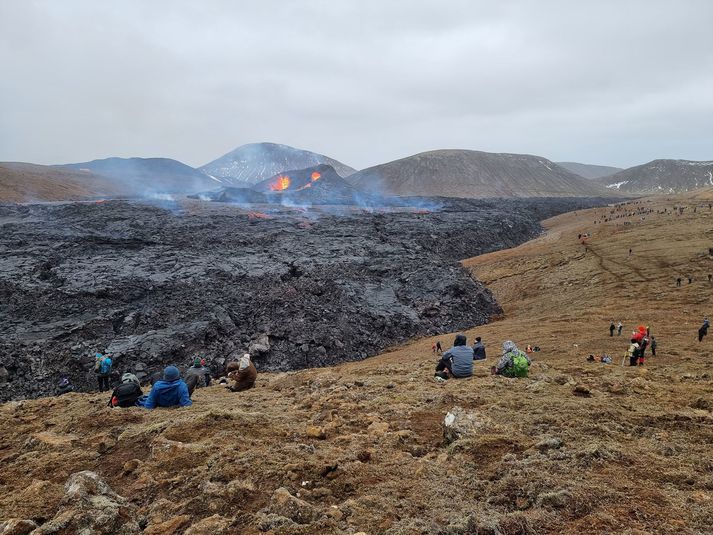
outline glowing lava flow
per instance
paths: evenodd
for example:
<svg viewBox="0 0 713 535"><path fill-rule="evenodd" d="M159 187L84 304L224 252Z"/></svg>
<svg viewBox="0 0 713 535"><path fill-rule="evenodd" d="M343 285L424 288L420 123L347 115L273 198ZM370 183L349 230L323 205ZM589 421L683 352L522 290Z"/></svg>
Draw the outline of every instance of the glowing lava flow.
<svg viewBox="0 0 713 535"><path fill-rule="evenodd" d="M313 183L321 178L321 174L319 172L315 171L311 173L311 179Z"/></svg>
<svg viewBox="0 0 713 535"><path fill-rule="evenodd" d="M285 175L280 175L274 182L269 185L270 190L275 191L283 191L289 188L291 182L289 176Z"/></svg>

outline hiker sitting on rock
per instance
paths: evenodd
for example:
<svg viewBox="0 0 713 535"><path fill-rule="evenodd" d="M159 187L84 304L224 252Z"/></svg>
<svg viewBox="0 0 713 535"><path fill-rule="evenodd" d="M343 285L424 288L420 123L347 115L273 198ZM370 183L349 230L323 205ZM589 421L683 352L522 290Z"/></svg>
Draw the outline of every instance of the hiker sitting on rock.
<svg viewBox="0 0 713 535"><path fill-rule="evenodd" d="M256 368L252 362L248 352L241 357L239 363L232 362L228 364L227 369L228 373L228 377L234 381L233 385L227 386L227 388L234 392L239 392L253 388L256 380L257 372Z"/></svg>
<svg viewBox="0 0 713 535"><path fill-rule="evenodd" d="M205 361L199 357L195 357L192 366L186 371L185 376L186 377L185 381L189 390L189 396L192 396L193 392L196 388L206 387L210 385L211 379L210 370L205 365Z"/></svg>
<svg viewBox="0 0 713 535"><path fill-rule="evenodd" d="M124 373L121 378L121 384L115 388L108 403L108 406L113 407L120 407L125 408L135 406L137 406L137 402L143 395L138 378L133 373Z"/></svg>
<svg viewBox="0 0 713 535"><path fill-rule="evenodd" d="M65 377L59 380L58 384L57 397L67 393L74 391L74 388L69 379Z"/></svg>
<svg viewBox="0 0 713 535"><path fill-rule="evenodd" d="M494 369L495 374L511 378L522 377L527 377L529 372L529 368L531 364L529 357L523 352L519 350L514 342L508 340L503 343L503 354Z"/></svg>
<svg viewBox="0 0 713 535"><path fill-rule="evenodd" d="M183 407L192 405L187 386L185 382L180 379L180 371L174 366L169 366L164 369L163 379L156 382L143 405L146 409L152 409L158 407L171 407L178 406Z"/></svg>
<svg viewBox="0 0 713 535"><path fill-rule="evenodd" d="M466 345L467 340L465 334L457 334L452 348L444 352L436 367L436 372L433 376L448 379L449 377L462 378L472 376L474 353L472 348Z"/></svg>

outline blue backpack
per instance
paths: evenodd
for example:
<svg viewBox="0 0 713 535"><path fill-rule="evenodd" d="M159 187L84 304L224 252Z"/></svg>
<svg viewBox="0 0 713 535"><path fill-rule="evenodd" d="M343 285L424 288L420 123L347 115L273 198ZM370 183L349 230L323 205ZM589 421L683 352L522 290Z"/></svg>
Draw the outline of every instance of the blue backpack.
<svg viewBox="0 0 713 535"><path fill-rule="evenodd" d="M105 357L101 360L101 362L99 368L99 373L102 374L107 374L111 372L112 362L111 358Z"/></svg>

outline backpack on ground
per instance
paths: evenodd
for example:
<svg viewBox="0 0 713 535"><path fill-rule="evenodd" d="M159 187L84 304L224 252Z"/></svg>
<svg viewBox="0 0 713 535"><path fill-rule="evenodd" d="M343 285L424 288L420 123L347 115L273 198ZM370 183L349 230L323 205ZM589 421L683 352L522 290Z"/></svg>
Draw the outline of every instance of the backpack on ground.
<svg viewBox="0 0 713 535"><path fill-rule="evenodd" d="M522 352L518 352L513 356L512 375L514 377L527 377L529 369L529 363L526 357Z"/></svg>
<svg viewBox="0 0 713 535"><path fill-rule="evenodd" d="M132 382L128 382L120 385L113 392L110 402L111 406L126 407L130 407L135 406L136 402L143 394L140 387L136 384Z"/></svg>

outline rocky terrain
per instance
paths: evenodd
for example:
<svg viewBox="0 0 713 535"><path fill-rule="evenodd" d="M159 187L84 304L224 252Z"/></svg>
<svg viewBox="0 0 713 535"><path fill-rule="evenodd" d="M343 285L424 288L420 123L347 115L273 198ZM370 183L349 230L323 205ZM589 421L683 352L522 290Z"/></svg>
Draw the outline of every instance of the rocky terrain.
<svg viewBox="0 0 713 535"><path fill-rule="evenodd" d="M0 163L0 202L18 202L16 203L78 200L121 195L123 190L110 180L92 173L79 171L52 166L47 166L24 163L9 163Z"/></svg>
<svg viewBox="0 0 713 535"><path fill-rule="evenodd" d="M713 161L696 161L661 159L638 166L626 169L615 174L596 180L612 191L618 191L640 195L680 193L713 186Z"/></svg>
<svg viewBox="0 0 713 535"><path fill-rule="evenodd" d="M112 182L127 196L135 198L149 197L153 195L176 193L190 193L218 188L221 184L204 173L176 160L165 158L119 158L113 157L104 159L65 165L60 167L82 171L86 171L99 175Z"/></svg>
<svg viewBox="0 0 713 535"><path fill-rule="evenodd" d="M329 157L309 151L274 143L254 143L244 145L201 167L200 170L208 174L227 186L234 186L247 187L284 172L325 164L333 167L340 176L344 177L354 173L355 169Z"/></svg>
<svg viewBox="0 0 713 535"><path fill-rule="evenodd" d="M605 177L621 171L624 169L617 167L578 163L576 162L554 162L558 165L576 174L585 178L590 179Z"/></svg>
<svg viewBox="0 0 713 535"><path fill-rule="evenodd" d="M603 201L561 200L483 202L459 200L436 213L409 210L368 213L347 206L339 217L317 211L289 210L274 205L246 209L197 201L160 207L119 201L97 203L0 207L0 371L5 383L0 392L2 400L51 393L59 377L66 374L82 389L93 387L93 353L107 351L114 355L116 377L130 369L141 378L169 363L186 364L198 353L206 357L216 373L221 371L225 361L250 348L261 370L284 370L320 366L364 358L412 337L451 331L487 322L500 309L488 291L455 263L458 259L520 243L540 233L539 220L554 213Z"/></svg>
<svg viewBox="0 0 713 535"><path fill-rule="evenodd" d="M385 195L441 196L475 198L502 197L564 197L605 195L606 191L601 185L585 179L542 157L518 154L503 154L464 150L438 150L423 153L369 168L350 175L347 180L360 189Z"/></svg>
<svg viewBox="0 0 713 535"><path fill-rule="evenodd" d="M426 337L372 358L324 369L260 374L255 389L235 395L217 386L196 391L192 408L175 410L109 409L100 394L68 394L62 397L6 403L0 407L0 533L115 533L130 534L421 535L650 534L709 535L713 513L713 395L711 335L699 344L694 335L702 316L711 313L711 241L713 189L695 196L659 198L604 209L580 210L545 221L546 234L518 247L477 257L463 263L492 289L504 312L495 320L465 333L484 337L489 359L475 364L475 377L439 384L431 380L435 358L430 345L439 339L447 346L451 336ZM502 340L538 346L529 379L512 380L488 374ZM628 333L639 324L648 324L659 342L658 353L639 369L619 366ZM624 321L624 336L609 337L609 319ZM615 363L586 362L587 354L612 354ZM675 277L689 274L694 278L677 288ZM442 236L431 247L454 245Z"/></svg>

